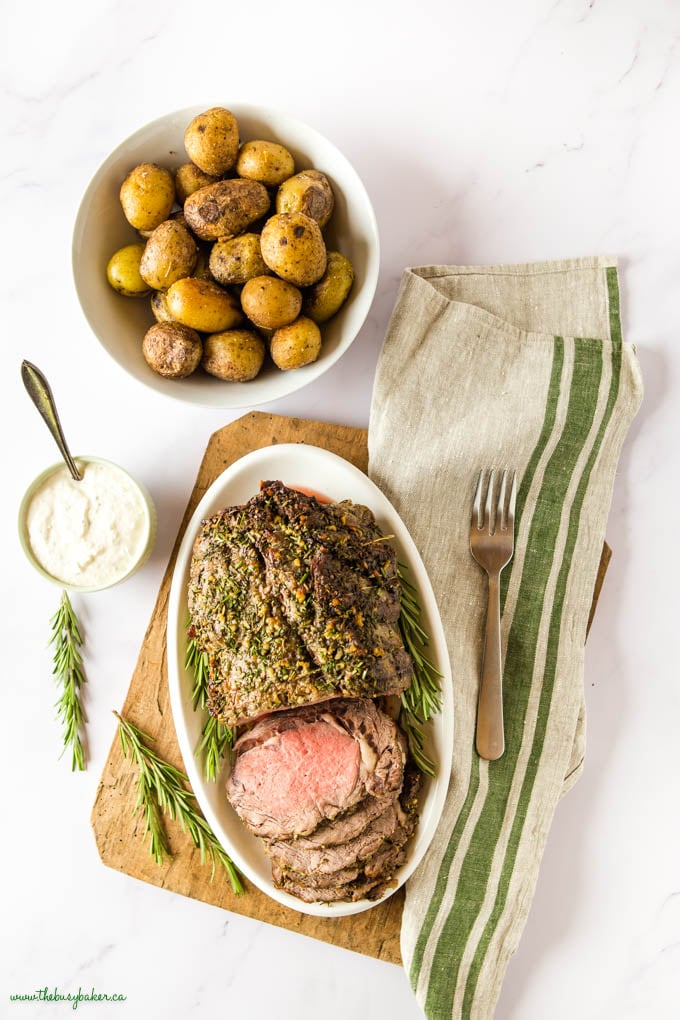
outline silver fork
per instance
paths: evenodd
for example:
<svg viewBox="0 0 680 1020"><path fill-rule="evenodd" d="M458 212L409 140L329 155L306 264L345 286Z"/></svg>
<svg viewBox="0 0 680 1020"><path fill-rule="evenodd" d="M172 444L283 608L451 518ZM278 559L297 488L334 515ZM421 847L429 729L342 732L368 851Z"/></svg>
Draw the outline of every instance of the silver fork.
<svg viewBox="0 0 680 1020"><path fill-rule="evenodd" d="M483 663L477 713L476 746L480 757L493 761L501 757L505 749L503 712L500 619L500 573L512 557L514 550L514 525L516 498L516 472L512 473L508 498L508 469L502 472L500 486L496 487L496 471L487 472L481 470L474 497L470 536L470 547L473 557L488 574L488 603Z"/></svg>

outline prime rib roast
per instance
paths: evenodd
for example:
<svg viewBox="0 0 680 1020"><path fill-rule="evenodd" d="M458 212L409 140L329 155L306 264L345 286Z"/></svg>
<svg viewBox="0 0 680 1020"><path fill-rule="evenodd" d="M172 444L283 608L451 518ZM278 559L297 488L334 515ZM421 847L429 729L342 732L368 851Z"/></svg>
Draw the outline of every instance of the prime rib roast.
<svg viewBox="0 0 680 1020"><path fill-rule="evenodd" d="M382 534L369 509L346 502L327 504L277 482L263 482L259 493L243 506L229 507L204 522L195 542L188 595L193 637L208 656L209 712L227 726L239 725L272 711L313 703L335 697L375 697L400 693L412 683L412 664L399 633L400 589L395 552Z"/></svg>
<svg viewBox="0 0 680 1020"><path fill-rule="evenodd" d="M208 711L225 725L239 728L227 790L228 799L248 829L263 840L275 884L303 900L328 902L379 898L394 882L394 874L406 859L406 845L416 828L418 773L409 761L406 740L399 726L381 707L411 684L414 669L399 632L400 590L395 551L367 508L347 502L327 504L277 481L267 481L247 504L227 508L204 522L195 541L189 583L190 634L208 657Z"/></svg>

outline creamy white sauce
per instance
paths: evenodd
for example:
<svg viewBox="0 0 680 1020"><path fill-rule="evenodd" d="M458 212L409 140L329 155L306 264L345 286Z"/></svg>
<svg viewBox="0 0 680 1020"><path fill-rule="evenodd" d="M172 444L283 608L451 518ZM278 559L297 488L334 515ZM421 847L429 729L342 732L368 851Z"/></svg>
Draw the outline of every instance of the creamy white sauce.
<svg viewBox="0 0 680 1020"><path fill-rule="evenodd" d="M83 479L78 482L73 479L65 465L49 476L36 491L28 507L27 518L28 539L33 553L44 570L62 583L88 587L106 586L124 577L136 563L143 551L148 537L148 521L145 503L138 489L125 473L110 463L79 462Z"/></svg>

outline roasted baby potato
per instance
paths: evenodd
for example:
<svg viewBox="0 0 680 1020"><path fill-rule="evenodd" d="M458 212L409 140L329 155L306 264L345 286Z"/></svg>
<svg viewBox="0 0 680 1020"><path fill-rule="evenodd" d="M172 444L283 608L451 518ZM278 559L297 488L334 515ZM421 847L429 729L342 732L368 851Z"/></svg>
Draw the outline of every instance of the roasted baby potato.
<svg viewBox="0 0 680 1020"><path fill-rule="evenodd" d="M277 277L264 275L252 279L245 283L240 295L242 308L246 315L255 325L267 329L277 329L290 323L299 316L302 303L302 293L292 284Z"/></svg>
<svg viewBox="0 0 680 1020"><path fill-rule="evenodd" d="M219 182L200 189L189 196L184 205L184 213L189 226L198 237L206 241L213 241L241 233L252 223L268 211L270 204L269 194L264 186L258 182L235 178Z"/></svg>
<svg viewBox="0 0 680 1020"><path fill-rule="evenodd" d="M146 243L140 266L141 276L149 286L156 290L166 290L176 281L192 274L197 260L198 248L188 229L178 220L169 219L163 222L155 229Z"/></svg>
<svg viewBox="0 0 680 1020"><path fill-rule="evenodd" d="M261 236L261 248L263 259L270 269L279 276L299 287L311 285L321 278L325 272L327 259L325 244L321 231L316 221L301 212L286 214L279 214L271 217L264 226Z"/></svg>
<svg viewBox="0 0 680 1020"><path fill-rule="evenodd" d="M175 189L172 175L169 170L152 163L143 163L131 170L121 185L120 199L125 217L134 228L141 231L153 230L169 216L175 200Z"/></svg>
<svg viewBox="0 0 680 1020"><path fill-rule="evenodd" d="M149 286L142 277L140 273L140 264L145 247L144 243L133 243L123 247L113 254L107 266L107 278L110 285L122 295L130 297L144 296L149 293Z"/></svg>
<svg viewBox="0 0 680 1020"><path fill-rule="evenodd" d="M213 107L195 117L186 128L184 139L185 148L190 160L206 173L219 178L233 167L237 158L239 146L239 131L236 118L231 111L221 107Z"/></svg>
<svg viewBox="0 0 680 1020"><path fill-rule="evenodd" d="M197 190L216 182L218 178L212 175L206 173L193 163L189 162L182 165L175 170L175 183L176 197L179 204L183 205L187 198Z"/></svg>
<svg viewBox="0 0 680 1020"><path fill-rule="evenodd" d="M194 372L200 363L202 355L202 342L198 334L194 330L175 322L164 322L153 325L144 336L142 349L145 360L154 371L167 378L178 379L184 378Z"/></svg>
<svg viewBox="0 0 680 1020"><path fill-rule="evenodd" d="M287 179L279 188L276 198L276 209L278 213L294 213L301 212L315 220L321 228L327 224L332 214L334 206L334 195L330 184L326 176L318 170L309 169Z"/></svg>
<svg viewBox="0 0 680 1020"><path fill-rule="evenodd" d="M192 277L186 277L174 283L167 292L167 307L172 319L199 332L215 333L230 329L238 325L243 317L239 301L231 294L213 282Z"/></svg>
<svg viewBox="0 0 680 1020"><path fill-rule="evenodd" d="M303 302L303 310L304 314L318 324L323 323L335 315L347 298L352 286L354 278L354 270L348 259L339 252L332 251L327 253L327 267L323 277L308 290Z"/></svg>
<svg viewBox="0 0 680 1020"><path fill-rule="evenodd" d="M240 177L258 181L267 186L276 186L281 184L294 173L294 160L290 152L280 144L268 141L256 140L245 142L241 147L236 164L236 172Z"/></svg>
<svg viewBox="0 0 680 1020"><path fill-rule="evenodd" d="M238 285L246 283L251 278L267 274L269 270L262 257L260 246L260 238L258 234L246 233L234 238L221 240L213 244L210 254L210 272L216 281L225 285L232 284Z"/></svg>
<svg viewBox="0 0 680 1020"><path fill-rule="evenodd" d="M151 307L152 313L157 322L166 322L173 321L167 306L167 298L165 293L161 291L153 291L151 298Z"/></svg>
<svg viewBox="0 0 680 1020"><path fill-rule="evenodd" d="M290 370L299 368L311 363L317 359L321 349L321 336L319 328L311 319L301 316L293 322L277 330L272 337L270 344L270 354L275 364L282 370Z"/></svg>
<svg viewBox="0 0 680 1020"><path fill-rule="evenodd" d="M236 329L210 335L205 339L202 366L206 372L225 381L242 382L250 381L260 372L265 356L265 343L257 334L250 330Z"/></svg>

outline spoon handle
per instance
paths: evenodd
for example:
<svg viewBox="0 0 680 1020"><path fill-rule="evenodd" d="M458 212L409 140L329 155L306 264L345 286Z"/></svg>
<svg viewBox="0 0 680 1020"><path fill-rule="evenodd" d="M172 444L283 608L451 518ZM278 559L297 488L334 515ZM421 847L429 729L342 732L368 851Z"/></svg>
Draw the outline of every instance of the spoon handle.
<svg viewBox="0 0 680 1020"><path fill-rule="evenodd" d="M60 422L51 388L42 372L33 364L25 360L21 364L21 374L24 385L28 393L47 425L65 461L74 480L81 481L82 476L69 451Z"/></svg>

